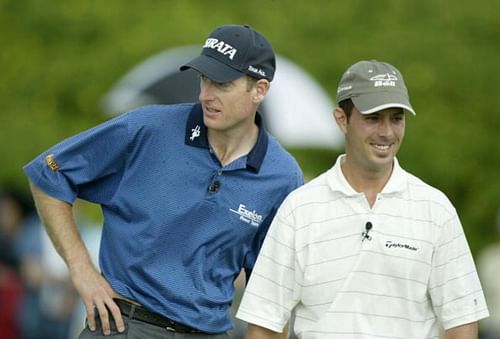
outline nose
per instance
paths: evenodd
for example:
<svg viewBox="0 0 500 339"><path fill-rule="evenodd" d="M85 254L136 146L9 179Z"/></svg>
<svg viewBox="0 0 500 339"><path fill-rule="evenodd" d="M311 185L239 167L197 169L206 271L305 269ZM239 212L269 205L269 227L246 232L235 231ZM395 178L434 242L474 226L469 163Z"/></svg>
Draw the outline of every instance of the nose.
<svg viewBox="0 0 500 339"><path fill-rule="evenodd" d="M212 89L213 87L211 81L207 79L200 79L200 88L199 101L207 101L213 99Z"/></svg>
<svg viewBox="0 0 500 339"><path fill-rule="evenodd" d="M390 137L394 135L393 126L390 119L384 118L385 119L380 119L380 122L378 126L378 134L381 136L386 137Z"/></svg>

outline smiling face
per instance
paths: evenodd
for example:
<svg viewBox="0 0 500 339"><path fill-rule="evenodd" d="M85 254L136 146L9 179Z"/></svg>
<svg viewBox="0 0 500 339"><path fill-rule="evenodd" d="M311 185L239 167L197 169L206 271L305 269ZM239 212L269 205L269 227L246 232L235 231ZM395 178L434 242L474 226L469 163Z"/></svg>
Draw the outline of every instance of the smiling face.
<svg viewBox="0 0 500 339"><path fill-rule="evenodd" d="M405 128L405 116L404 111L400 108L389 108L370 114L362 114L353 106L349 119L341 108L335 109L335 119L345 135L347 160L351 166L365 172L379 173L386 174L391 172L394 158L399 150L404 136Z"/></svg>
<svg viewBox="0 0 500 339"><path fill-rule="evenodd" d="M243 76L233 81L222 83L215 82L202 75L200 78L200 91L199 100L202 105L204 116L204 122L207 128L217 132L226 133L251 126L254 122L255 113L260 102L262 101L269 86L269 82L265 80L252 81Z"/></svg>

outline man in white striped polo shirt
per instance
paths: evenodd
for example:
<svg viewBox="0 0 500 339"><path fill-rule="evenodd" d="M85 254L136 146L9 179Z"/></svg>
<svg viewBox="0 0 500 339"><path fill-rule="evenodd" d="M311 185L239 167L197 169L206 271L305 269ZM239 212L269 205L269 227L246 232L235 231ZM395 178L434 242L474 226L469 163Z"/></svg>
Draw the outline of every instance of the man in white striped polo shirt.
<svg viewBox="0 0 500 339"><path fill-rule="evenodd" d="M342 77L337 92L338 107L334 111L335 120L345 135L346 154L340 156L333 168L290 194L280 208L270 228L242 300L237 317L250 323L246 338L278 338L293 311L295 315L294 330L299 338L437 338L443 328L446 338L477 338L477 321L489 315L474 263L458 216L453 206L444 194L402 169L395 157L403 139L405 128L405 111L414 114L401 73L392 65L376 61L361 61L351 66Z"/></svg>

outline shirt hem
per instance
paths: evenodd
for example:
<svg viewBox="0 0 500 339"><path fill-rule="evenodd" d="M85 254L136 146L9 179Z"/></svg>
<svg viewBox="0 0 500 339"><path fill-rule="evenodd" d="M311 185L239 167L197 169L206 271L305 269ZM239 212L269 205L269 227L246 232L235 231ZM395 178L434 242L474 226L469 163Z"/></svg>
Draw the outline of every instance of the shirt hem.
<svg viewBox="0 0 500 339"><path fill-rule="evenodd" d="M255 315L249 313L245 311L240 309L236 314L236 318L237 318L251 324L263 327L267 329L271 330L275 332L281 333L283 332L284 324L280 324L267 320Z"/></svg>
<svg viewBox="0 0 500 339"><path fill-rule="evenodd" d="M443 328L446 330L452 329L452 328L460 326L479 321L480 320L489 317L489 312L486 310L472 314L458 317L449 321L443 321Z"/></svg>

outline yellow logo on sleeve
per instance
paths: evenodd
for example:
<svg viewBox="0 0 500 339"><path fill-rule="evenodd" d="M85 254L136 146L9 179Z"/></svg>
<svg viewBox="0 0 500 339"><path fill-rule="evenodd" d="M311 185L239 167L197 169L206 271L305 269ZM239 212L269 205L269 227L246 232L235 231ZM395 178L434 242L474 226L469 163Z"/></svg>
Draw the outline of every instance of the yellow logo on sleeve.
<svg viewBox="0 0 500 339"><path fill-rule="evenodd" d="M59 165L55 162L54 158L54 154L50 154L46 156L45 159L48 166L48 167L54 171L58 171L59 169Z"/></svg>

